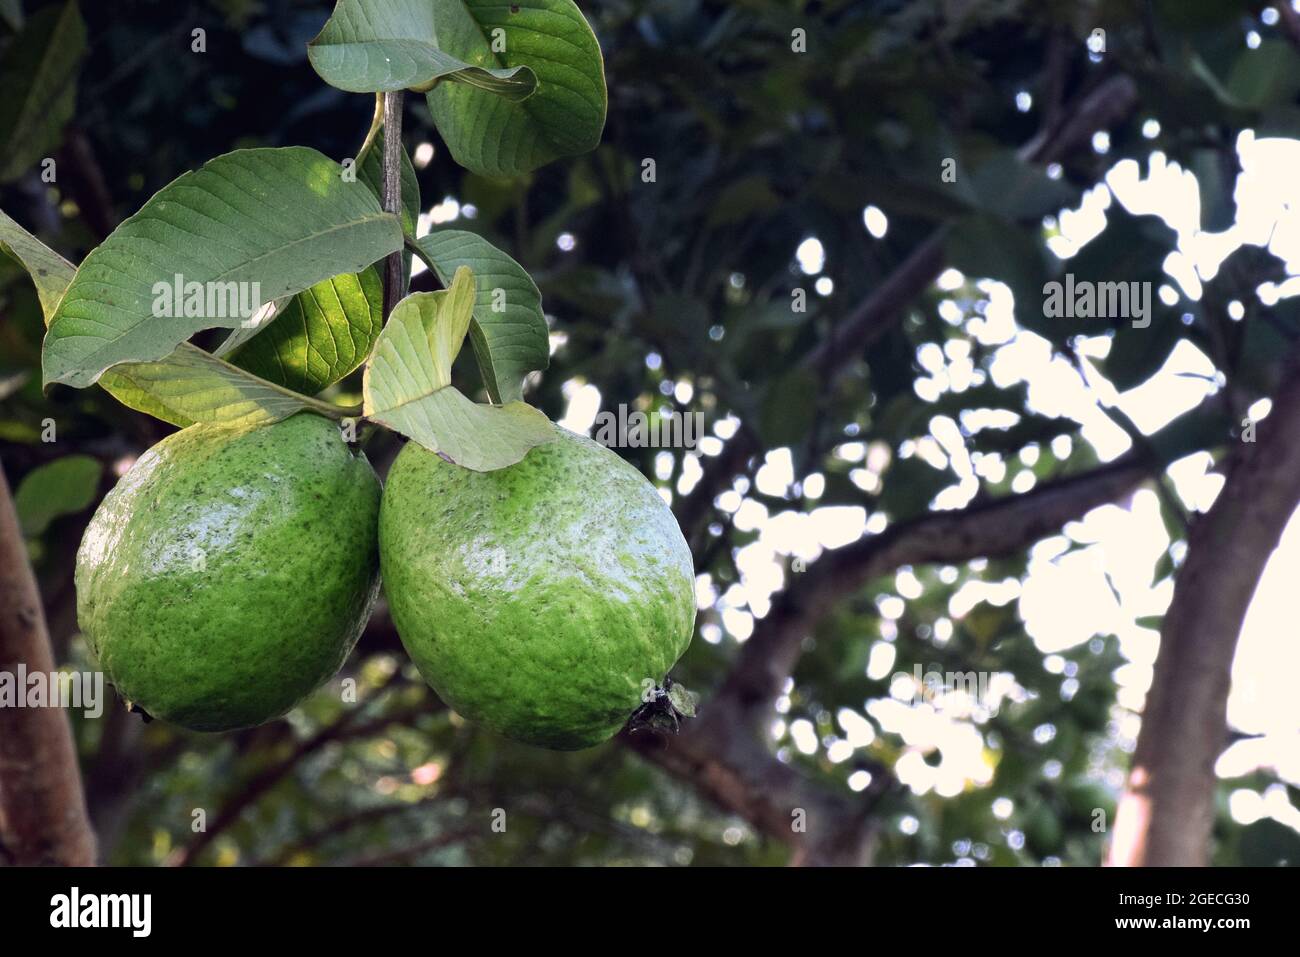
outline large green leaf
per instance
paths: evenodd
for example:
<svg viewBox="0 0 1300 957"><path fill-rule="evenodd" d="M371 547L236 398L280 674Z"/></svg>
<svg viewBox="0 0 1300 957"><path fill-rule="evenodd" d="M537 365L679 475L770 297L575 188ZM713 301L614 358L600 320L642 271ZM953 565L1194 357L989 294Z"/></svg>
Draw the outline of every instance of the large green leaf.
<svg viewBox="0 0 1300 957"><path fill-rule="evenodd" d="M14 504L23 533L28 537L42 534L53 520L62 516L81 512L94 502L102 470L100 462L89 455L68 455L34 469L26 475L14 493Z"/></svg>
<svg viewBox="0 0 1300 957"><path fill-rule="evenodd" d="M1038 225L1021 227L996 216L976 214L957 221L946 239L947 262L970 277L995 279L1009 286L1014 298L1015 317L1018 323L1056 341L1062 336L1088 330L1069 325L1083 320L1044 319L1044 287L1048 275L1043 246L1038 242Z"/></svg>
<svg viewBox="0 0 1300 957"><path fill-rule="evenodd" d="M1012 149L1002 149L997 151L984 160L971 175L971 187L981 208L988 212L1008 220L1040 219L1044 214L1058 212L1061 208L1075 204L1078 199L1078 191L1062 180L1050 178L1042 168L1021 159Z"/></svg>
<svg viewBox="0 0 1300 957"><path fill-rule="evenodd" d="M189 343L183 343L171 354L158 361L119 364L105 374L99 382L126 405L182 427L199 422L244 426L270 424L305 409L335 414L337 409L261 378Z"/></svg>
<svg viewBox="0 0 1300 957"><path fill-rule="evenodd" d="M440 48L464 61L482 66L531 66L538 78L537 93L521 102L512 101L463 83L438 83L427 95L428 104L439 131L457 163L483 176L509 177L529 171L563 156L584 153L598 145L604 124L607 99L602 56L597 42L582 14L571 0L519 0L513 4L492 0L446 0L438 6L437 33ZM493 37L504 39L504 52L493 52Z"/></svg>
<svg viewBox="0 0 1300 957"><path fill-rule="evenodd" d="M311 396L358 368L366 359L382 327L383 285L377 271L372 267L358 274L344 274L324 281L288 300L266 329L225 356L228 362L267 380Z"/></svg>
<svg viewBox="0 0 1300 957"><path fill-rule="evenodd" d="M451 385L452 365L471 323L475 299L475 281L469 268L460 267L447 291L409 295L395 307L366 368L363 389L365 415L403 434L454 463L478 471L496 470L520 461L531 448L552 440L555 431L543 414L520 401L501 406L475 404Z"/></svg>
<svg viewBox="0 0 1300 957"><path fill-rule="evenodd" d="M127 406L184 428L196 422L269 423L306 408L324 409L323 404L313 402L221 360L185 342L171 354L155 362L120 364L102 374L98 384ZM73 266L0 211L0 247L14 254L31 274L40 296L48 325L62 295L75 273ZM380 308L371 301L365 306L374 330L351 368L361 363L378 333ZM344 276L318 285L334 290L336 282L346 289L353 276ZM298 300L287 300L290 307Z"/></svg>
<svg viewBox="0 0 1300 957"><path fill-rule="evenodd" d="M75 275L75 268L68 261L38 240L0 210L0 249L9 254L25 267L33 280L47 325L51 320L65 291Z"/></svg>
<svg viewBox="0 0 1300 957"><path fill-rule="evenodd" d="M359 273L336 276L277 304L275 311L253 327L233 330L216 354L270 381L312 395L356 369L365 360L382 326L382 281L378 266ZM401 216L403 233L414 239L421 205L419 184L405 149L401 153ZM357 170L358 179L367 185L378 199L382 197L382 169L383 135L381 131ZM409 282L411 253L403 251L403 291Z"/></svg>
<svg viewBox="0 0 1300 957"><path fill-rule="evenodd" d="M1281 39L1267 39L1256 50L1245 49L1239 54L1226 83L1226 92L1234 104L1256 109L1292 101L1300 88L1300 63L1291 44Z"/></svg>
<svg viewBox="0 0 1300 957"><path fill-rule="evenodd" d="M154 317L155 284L170 284L177 275L187 284L258 284L261 302L278 300L342 273L357 273L403 245L399 218L383 212L373 192L361 182L344 182L339 165L313 149L291 148L239 150L217 158L163 188L85 259L65 294L47 334L43 352L44 380L83 387L96 381L105 370L120 362L147 362L165 357L195 332L210 327L234 328L244 322L244 315L200 315L168 318Z"/></svg>
<svg viewBox="0 0 1300 957"><path fill-rule="evenodd" d="M454 3L425 0L340 0L320 34L308 44L308 59L319 75L330 85L349 92L378 92L411 89L426 90L437 80L444 79L463 83L503 97L519 100L532 95L537 87L537 77L529 67L521 65L502 68L485 62L466 63L440 45L440 16Z"/></svg>
<svg viewBox="0 0 1300 957"><path fill-rule="evenodd" d="M530 275L511 257L478 235L460 230L441 230L422 237L417 243L445 287L460 267L469 267L474 274L477 291L470 334L477 361L490 396L497 404L522 399L522 381L529 371L547 368L549 361L549 334L541 304L541 295Z"/></svg>
<svg viewBox="0 0 1300 957"><path fill-rule="evenodd" d="M78 68L86 47L86 27L75 0L71 0L61 6L47 6L33 14L11 46L0 70L0 142L6 145L0 153L0 182L11 181L30 169L59 144L64 126L72 117L75 107L75 81Z"/></svg>

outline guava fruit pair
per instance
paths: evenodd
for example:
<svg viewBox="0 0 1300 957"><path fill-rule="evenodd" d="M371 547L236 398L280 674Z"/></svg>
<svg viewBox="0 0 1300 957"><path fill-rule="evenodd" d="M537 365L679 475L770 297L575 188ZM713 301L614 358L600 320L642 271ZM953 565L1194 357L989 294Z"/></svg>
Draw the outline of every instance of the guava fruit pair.
<svg viewBox="0 0 1300 957"><path fill-rule="evenodd" d="M642 476L615 453L562 429L515 466L485 474L463 469L410 442L397 458L384 491L364 455L349 448L332 422L308 412L273 425L245 431L195 425L167 438L141 457L99 506L77 556L78 619L90 645L120 694L152 715L195 730L218 731L256 725L283 714L336 673L357 641L377 596L381 564L394 623L422 675L451 707L511 737L547 748L588 748L617 733L652 684L658 684L689 643L694 619L692 556L668 508Z"/></svg>

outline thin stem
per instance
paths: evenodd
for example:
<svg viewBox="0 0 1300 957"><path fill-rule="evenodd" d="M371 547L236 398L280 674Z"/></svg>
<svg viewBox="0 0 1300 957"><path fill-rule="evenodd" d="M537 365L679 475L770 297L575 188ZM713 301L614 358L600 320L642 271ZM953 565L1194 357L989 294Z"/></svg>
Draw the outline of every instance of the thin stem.
<svg viewBox="0 0 1300 957"><path fill-rule="evenodd" d="M442 281L434 262L430 257L411 237L408 236L404 238L404 246L424 262L435 279L438 280L439 285L445 287L445 285Z"/></svg>
<svg viewBox="0 0 1300 957"><path fill-rule="evenodd" d="M337 420L348 418L361 418L364 414L363 405L340 406L321 400L300 396L296 396L314 410L330 418Z"/></svg>
<svg viewBox="0 0 1300 957"><path fill-rule="evenodd" d="M372 148L377 137L384 124L384 94L378 92L375 96L375 108L370 127L355 160L355 168L360 168Z"/></svg>
<svg viewBox="0 0 1300 957"><path fill-rule="evenodd" d="M383 207L386 212L401 216L402 107L404 94L401 90L383 94L383 126L385 131L383 157ZM387 257L384 279L384 322L403 293L403 264L402 253L400 249Z"/></svg>

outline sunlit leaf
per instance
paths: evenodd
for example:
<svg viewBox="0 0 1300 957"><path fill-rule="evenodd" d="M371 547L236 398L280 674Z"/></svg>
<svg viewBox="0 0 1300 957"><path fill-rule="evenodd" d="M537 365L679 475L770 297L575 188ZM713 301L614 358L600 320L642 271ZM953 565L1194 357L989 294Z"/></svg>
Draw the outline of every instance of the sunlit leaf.
<svg viewBox="0 0 1300 957"><path fill-rule="evenodd" d="M311 396L359 367L368 356L382 327L383 287L377 271L371 267L359 274L346 274L321 282L287 301L267 329L226 356L227 361L259 377Z"/></svg>
<svg viewBox="0 0 1300 957"><path fill-rule="evenodd" d="M47 326L54 314L60 300L75 274L75 267L61 256L42 243L0 210L0 248L10 255L26 268L35 285Z"/></svg>
<svg viewBox="0 0 1300 957"><path fill-rule="evenodd" d="M521 399L523 379L531 371L546 368L549 362L549 334L541 304L541 295L531 277L515 260L480 236L460 230L441 230L422 237L417 244L432 265L440 280L445 286L460 267L469 267L473 272L477 288L470 337L489 396L496 402L510 402Z"/></svg>
<svg viewBox="0 0 1300 957"><path fill-rule="evenodd" d="M239 150L215 159L163 188L85 259L64 296L48 331L43 352L44 380L85 387L116 363L160 360L201 328L240 326L248 317L200 306L198 315L164 318L154 316L155 284L170 284L178 275L186 285L256 291L262 303L294 294L335 275L358 272L402 246L399 218L383 212L373 193L363 183L343 181L339 164L309 148Z"/></svg>
<svg viewBox="0 0 1300 957"><path fill-rule="evenodd" d="M469 328L474 307L475 283L469 268L460 267L447 291L411 294L397 305L381 335L365 372L363 390L365 414L457 464L478 471L496 470L520 461L530 449L553 439L553 427L543 414L520 401L501 406L475 404L450 384L452 366Z"/></svg>
<svg viewBox="0 0 1300 957"><path fill-rule="evenodd" d="M537 76L525 65L502 67L480 60L465 62L442 45L442 21L453 2L432 3L427 0L339 0L321 33L308 44L308 57L314 69L330 85L349 92L378 92L411 89L427 90L434 81L443 79L463 83L501 97L518 100L531 96L537 88Z"/></svg>
<svg viewBox="0 0 1300 957"><path fill-rule="evenodd" d="M328 407L305 396L239 368L188 343L184 343L171 354L158 361L120 364L104 374L100 383L126 405L182 427L201 422L245 426L269 424L306 409L321 410Z"/></svg>
<svg viewBox="0 0 1300 957"><path fill-rule="evenodd" d="M607 96L600 48L585 19L571 0L522 0L509 4L490 0L448 0L438 6L437 25L439 45L444 50L469 63L507 68L529 65L537 75L537 92L523 101L513 101L464 83L439 83L426 96L435 123L455 160L462 166L485 176L507 177L524 173L561 157L588 152L599 143L605 120ZM493 43L504 50L494 52Z"/></svg>

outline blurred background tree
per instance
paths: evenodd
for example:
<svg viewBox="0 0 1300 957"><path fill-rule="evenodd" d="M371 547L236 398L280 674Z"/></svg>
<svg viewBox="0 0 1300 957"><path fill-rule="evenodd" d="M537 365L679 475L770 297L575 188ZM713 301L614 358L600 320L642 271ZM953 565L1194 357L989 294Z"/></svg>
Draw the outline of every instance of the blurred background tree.
<svg viewBox="0 0 1300 957"><path fill-rule="evenodd" d="M71 716L101 859L116 864L462 864L1101 863L1130 766L1135 770L1114 856L1119 863L1273 864L1300 861L1294 710L1268 729L1225 727L1229 671L1245 605L1297 499L1300 399L1291 353L1300 325L1282 284L1300 263L1282 244L1287 221L1247 237L1242 182L1248 147L1300 133L1300 18L1290 6L1210 0L730 0L607 0L582 4L605 52L611 107L601 148L510 182L469 175L446 156L419 97L410 98L405 130L424 196L423 228L447 223L488 236L536 276L552 328L552 366L534 377L527 397L555 420L585 430L599 408L703 414L707 437L697 449L621 449L669 498L696 557L700 611L695 642L673 676L702 695L701 714L673 739L645 730L585 753L553 754L509 743L447 712L413 672L382 605L341 676L281 722L226 736L202 736L143 721L113 701L101 720ZM90 4L0 1L0 207L74 262L175 176L233 148L303 144L342 159L359 148L373 104L322 85L304 54L331 5L294 0ZM88 667L76 626L72 557L97 499L168 426L124 408L101 390L40 392L41 309L26 273L0 256L0 444L60 665ZM1152 283L1152 322L1046 316L1043 285L1068 271L1078 279ZM914 673L969 673L984 693L919 694ZM1234 486L1230 513L1188 493L1221 472ZM1215 778L1210 768L1236 738L1265 747ZM1284 205L1292 184L1257 172L1256 200ZM379 433L366 450L382 473L398 450L396 435ZM1212 267L1189 268L1196 238L1224 238ZM1114 577L1115 561L1135 562L1142 595ZM1130 203L1167 185L1172 205ZM356 395L359 374L335 390Z"/></svg>

